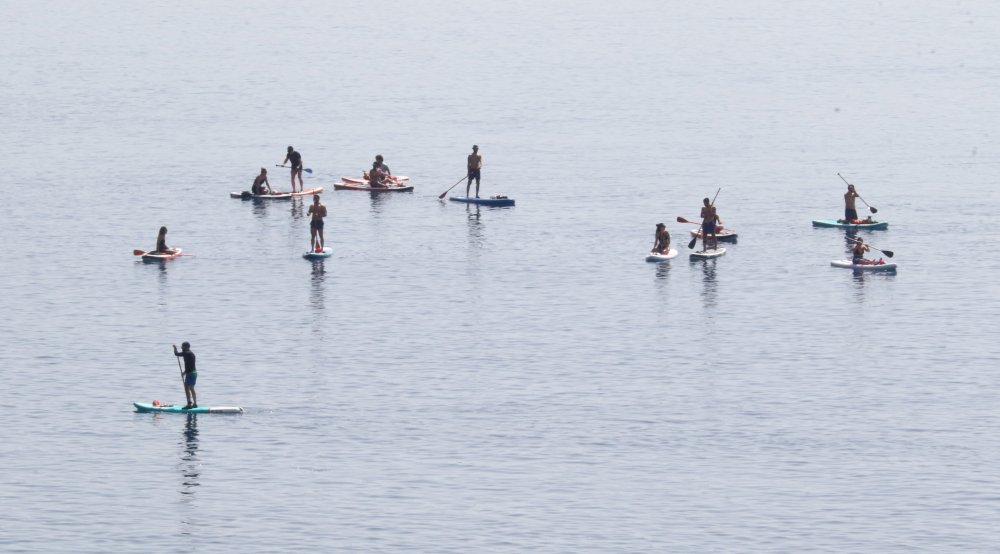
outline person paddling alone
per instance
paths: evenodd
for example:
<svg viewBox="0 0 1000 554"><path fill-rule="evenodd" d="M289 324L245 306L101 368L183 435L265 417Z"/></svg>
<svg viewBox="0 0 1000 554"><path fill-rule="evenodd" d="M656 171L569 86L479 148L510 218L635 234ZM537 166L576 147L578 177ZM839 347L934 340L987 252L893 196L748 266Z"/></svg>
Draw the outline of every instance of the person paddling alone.
<svg viewBox="0 0 1000 554"><path fill-rule="evenodd" d="M260 174L254 179L251 189L251 193L254 195L273 194L267 178L267 171L265 168L261 168Z"/></svg>
<svg viewBox="0 0 1000 554"><path fill-rule="evenodd" d="M282 164L289 163L291 164L291 181L292 193L296 192L295 181L296 176L298 176L300 189L304 191L304 187L302 179L302 173L303 167L301 154L294 150L292 146L288 146L286 156Z"/></svg>
<svg viewBox="0 0 1000 554"><path fill-rule="evenodd" d="M859 195L855 190L854 185L849 184L847 192L844 194L845 204L845 214L843 223L851 223L857 221L859 218L856 209L855 199L859 197Z"/></svg>
<svg viewBox="0 0 1000 554"><path fill-rule="evenodd" d="M657 223L656 228L654 242L652 253L663 254L669 253L670 245L670 235L666 228L664 223Z"/></svg>
<svg viewBox="0 0 1000 554"><path fill-rule="evenodd" d="M467 158L467 187L466 196L468 199L472 181L474 178L476 182L476 198L479 198L480 190L480 183L482 163L482 157L478 152L478 145L472 145L472 152Z"/></svg>
<svg viewBox="0 0 1000 554"><path fill-rule="evenodd" d="M323 219L327 214L327 208L320 201L320 195L316 194L313 197L313 203L309 208L307 213L311 216L310 226L311 232L311 242L310 249L315 249L316 252L324 252L324 240L323 231L324 223Z"/></svg>
<svg viewBox="0 0 1000 554"><path fill-rule="evenodd" d="M703 219L702 226L702 235L703 251L708 251L708 237L711 236L713 246L713 250L717 248L716 224L720 222L715 208L707 197L703 199L703 206L700 215Z"/></svg>
<svg viewBox="0 0 1000 554"><path fill-rule="evenodd" d="M175 252L175 249L170 248L167 246L165 238L168 230L165 226L161 226L158 234L155 253L158 254L171 254Z"/></svg>
<svg viewBox="0 0 1000 554"><path fill-rule="evenodd" d="M184 364L183 378L184 387L187 403L183 409L187 409L198 408L195 390L195 386L198 375L196 368L196 359L195 354L191 351L189 342L183 342L179 353L176 346L172 344L175 356L183 358Z"/></svg>

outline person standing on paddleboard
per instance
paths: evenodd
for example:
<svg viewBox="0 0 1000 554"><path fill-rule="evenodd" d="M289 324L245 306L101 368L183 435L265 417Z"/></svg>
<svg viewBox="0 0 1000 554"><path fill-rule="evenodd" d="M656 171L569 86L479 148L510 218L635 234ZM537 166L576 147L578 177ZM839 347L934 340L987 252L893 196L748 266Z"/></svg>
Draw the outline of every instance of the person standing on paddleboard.
<svg viewBox="0 0 1000 554"><path fill-rule="evenodd" d="M291 166L291 181L292 193L296 192L295 185L295 179L297 175L298 177L301 191L304 191L304 185L302 179L303 164L301 154L294 150L292 146L287 146L287 153L282 165L290 162Z"/></svg>
<svg viewBox="0 0 1000 554"><path fill-rule="evenodd" d="M183 342L181 351L178 352L176 345L172 345L176 357L182 357L184 361L183 379L184 387L187 403L183 409L187 409L198 408L195 390L195 386L198 374L196 368L196 359L195 354L191 351L189 342Z"/></svg>
<svg viewBox="0 0 1000 554"><path fill-rule="evenodd" d="M668 253L670 248L670 235L666 228L664 223L657 223L654 241L653 253L664 254Z"/></svg>
<svg viewBox="0 0 1000 554"><path fill-rule="evenodd" d="M845 204L845 208L844 223L852 223L859 219L856 209L855 199L859 197L859 195L855 190L854 185L848 184L848 191L844 194Z"/></svg>
<svg viewBox="0 0 1000 554"><path fill-rule="evenodd" d="M700 216L703 218L702 227L702 235L703 251L708 252L708 237L711 236L713 245L713 249L717 249L716 224L720 222L716 209L707 197L703 199L703 205Z"/></svg>
<svg viewBox="0 0 1000 554"><path fill-rule="evenodd" d="M478 145L472 145L472 152L467 159L467 185L466 198L469 198L472 180L475 179L476 183L476 198L479 198L480 190L480 183L482 163L482 157L478 152Z"/></svg>
<svg viewBox="0 0 1000 554"><path fill-rule="evenodd" d="M315 249L315 252L324 252L324 240L323 231L324 223L323 219L327 214L327 209L320 201L320 195L316 194L313 197L313 203L309 208L307 214L311 216L310 226L311 232L311 241L310 250ZM319 238L317 239L317 233Z"/></svg>
<svg viewBox="0 0 1000 554"><path fill-rule="evenodd" d="M271 194L271 188L268 181L267 175L267 171L265 168L261 168L261 172L254 180L251 189L251 193L254 195ZM266 186L266 189L263 187Z"/></svg>

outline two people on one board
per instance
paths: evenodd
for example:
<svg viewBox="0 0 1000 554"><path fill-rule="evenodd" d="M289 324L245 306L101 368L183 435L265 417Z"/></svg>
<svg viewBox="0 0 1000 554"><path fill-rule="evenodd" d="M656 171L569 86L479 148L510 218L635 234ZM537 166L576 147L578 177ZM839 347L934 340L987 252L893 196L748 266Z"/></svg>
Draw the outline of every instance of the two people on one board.
<svg viewBox="0 0 1000 554"><path fill-rule="evenodd" d="M327 216L327 207L321 203L319 194L313 194L313 202L306 213L311 216L310 225L311 238L310 249L316 252L323 252L325 243L323 234L324 222L323 218Z"/></svg>
<svg viewBox="0 0 1000 554"><path fill-rule="evenodd" d="M844 219L839 221L841 223L848 223L859 224L872 223L872 220L870 216L865 219L860 219L856 210L855 200L861 196L856 191L854 185L850 184L849 183L847 191L844 195L845 203L845 212Z"/></svg>
<svg viewBox="0 0 1000 554"><path fill-rule="evenodd" d="M183 374L183 381L185 394L187 402L183 409L187 409L198 408L195 387L198 375L196 367L196 359L195 354L191 350L189 342L182 342L181 350L179 353L176 346L172 344L175 356L183 358L184 367Z"/></svg>
<svg viewBox="0 0 1000 554"><path fill-rule="evenodd" d="M472 182L474 178L476 182L476 198L479 198L480 190L480 185L482 162L482 157L478 152L479 147L476 145L472 145L472 153L468 155L467 162L467 183L466 198L470 197L469 196Z"/></svg>
<svg viewBox="0 0 1000 554"><path fill-rule="evenodd" d="M373 187L386 188L395 182L390 169L384 162L384 157L380 154L376 156L371 169L363 172L363 178L369 181L369 186Z"/></svg>
<svg viewBox="0 0 1000 554"><path fill-rule="evenodd" d="M164 225L160 227L156 243L156 248L154 253L159 254L172 254L176 252L176 249L171 248L167 246L166 241L166 237L168 230Z"/></svg>
<svg viewBox="0 0 1000 554"><path fill-rule="evenodd" d="M666 228L665 224L661 222L656 225L656 229L653 248L651 253L662 254L669 252L670 246L670 235Z"/></svg>
<svg viewBox="0 0 1000 554"><path fill-rule="evenodd" d="M294 150L293 146L287 146L287 153L282 165L289 163L291 164L291 191L296 193L296 177L298 177L300 189L304 191L304 186L302 178L303 165L301 154Z"/></svg>

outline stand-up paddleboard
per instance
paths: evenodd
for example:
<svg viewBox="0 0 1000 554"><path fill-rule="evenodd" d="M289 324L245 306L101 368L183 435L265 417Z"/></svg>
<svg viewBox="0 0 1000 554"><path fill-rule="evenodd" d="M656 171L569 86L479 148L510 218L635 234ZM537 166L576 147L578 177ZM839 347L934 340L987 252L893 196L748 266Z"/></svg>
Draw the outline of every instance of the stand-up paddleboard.
<svg viewBox="0 0 1000 554"><path fill-rule="evenodd" d="M719 248L715 249L711 249L706 251L695 251L690 254L690 258L694 260L699 259L707 259L719 257L726 253L726 248Z"/></svg>
<svg viewBox="0 0 1000 554"><path fill-rule="evenodd" d="M738 237L737 233L727 228L721 231L717 231L716 236L716 240L724 242L736 242ZM696 229L692 229L690 232L692 236L700 240L702 237L702 232L700 228Z"/></svg>
<svg viewBox="0 0 1000 554"><path fill-rule="evenodd" d="M172 248L172 252L161 254L151 251L141 255L142 260L146 262L156 262L170 260L174 259L182 255L182 248Z"/></svg>
<svg viewBox="0 0 1000 554"><path fill-rule="evenodd" d="M137 412L143 413L156 412L174 413L195 414L240 414L244 413L243 407L201 407L185 409L181 406L175 405L157 405L144 403L134 402L134 406Z"/></svg>
<svg viewBox="0 0 1000 554"><path fill-rule="evenodd" d="M298 192L280 192L272 194L261 194L255 195L248 191L230 193L231 198L252 199L281 200L321 193L324 190L322 186L303 190Z"/></svg>
<svg viewBox="0 0 1000 554"><path fill-rule="evenodd" d="M888 222L881 222L861 223L857 224L841 222L843 220L823 219L813 220L812 225L816 227L838 228L851 229L884 230L888 228Z"/></svg>
<svg viewBox="0 0 1000 554"><path fill-rule="evenodd" d="M358 185L362 185L366 186L370 184L367 179L361 178L342 177L341 179L344 183ZM399 184L410 179L408 176L391 176L390 179L391 183Z"/></svg>
<svg viewBox="0 0 1000 554"><path fill-rule="evenodd" d="M460 196L450 196L448 200L456 202L481 205L502 207L503 206L515 206L515 200L504 196L497 196L486 198L479 198Z"/></svg>
<svg viewBox="0 0 1000 554"><path fill-rule="evenodd" d="M853 264L852 260L844 259L831 261L831 266L835 267L851 269L855 271L869 271L873 272L880 271L888 271L895 272L897 268L897 263L869 264Z"/></svg>
<svg viewBox="0 0 1000 554"><path fill-rule="evenodd" d="M400 185L390 185L383 187L370 187L367 183L361 184L357 184L342 182L334 185L334 190L349 190L381 193L390 192L408 192L413 191L414 187L411 185L404 186Z"/></svg>
<svg viewBox="0 0 1000 554"><path fill-rule="evenodd" d="M664 254L650 253L645 259L646 262L663 262L671 259L678 256L679 252L675 249L671 248Z"/></svg>
<svg viewBox="0 0 1000 554"><path fill-rule="evenodd" d="M304 253L303 258L311 260L318 260L328 258L332 255L332 247L324 247L322 252L310 251Z"/></svg>

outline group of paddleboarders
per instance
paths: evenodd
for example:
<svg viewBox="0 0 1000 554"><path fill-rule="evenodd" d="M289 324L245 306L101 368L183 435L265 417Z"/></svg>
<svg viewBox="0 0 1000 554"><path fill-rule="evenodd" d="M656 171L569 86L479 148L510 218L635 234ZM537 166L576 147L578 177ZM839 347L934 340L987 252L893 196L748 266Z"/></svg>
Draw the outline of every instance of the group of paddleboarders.
<svg viewBox="0 0 1000 554"><path fill-rule="evenodd" d="M384 158L380 153L376 156L371 169L363 172L363 178L369 182L369 186L375 188L387 188L395 182L390 169L384 162Z"/></svg>
<svg viewBox="0 0 1000 554"><path fill-rule="evenodd" d="M702 251L709 251L709 238L714 251L718 246L717 233L723 229L722 223L713 201L706 197L703 201L700 216L702 220L700 230L702 241ZM656 225L652 254L667 254L670 249L670 235L665 224L661 222ZM679 221L687 221L682 218L678 218Z"/></svg>
<svg viewBox="0 0 1000 554"><path fill-rule="evenodd" d="M840 223L863 224L868 224L872 223L871 215L864 219L860 219L856 210L855 200L861 198L853 184L848 184L847 191L844 195L845 205L844 219L839 221ZM870 247L866 245L861 237L855 237L852 247L852 263L855 265L877 265L885 263L882 259L877 260L864 258L864 254L871 251Z"/></svg>

